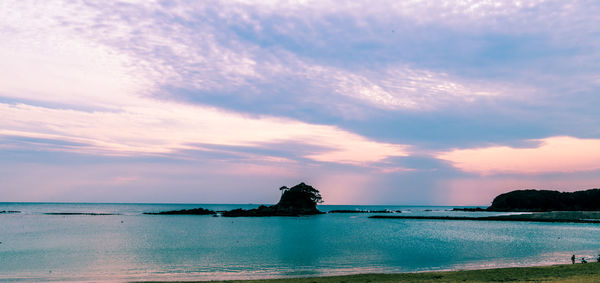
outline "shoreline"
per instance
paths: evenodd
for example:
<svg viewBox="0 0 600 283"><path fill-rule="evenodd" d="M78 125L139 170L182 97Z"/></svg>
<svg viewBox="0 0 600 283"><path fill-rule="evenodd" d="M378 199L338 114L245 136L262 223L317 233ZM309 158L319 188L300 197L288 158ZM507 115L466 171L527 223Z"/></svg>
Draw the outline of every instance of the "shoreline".
<svg viewBox="0 0 600 283"><path fill-rule="evenodd" d="M393 215L378 215L368 216L372 219L403 219L426 220L446 220L469 221L502 221L525 222L567 223L577 223L600 224L600 212L594 211L553 211L549 212L533 212L529 214L504 215L496 216L481 216L477 217L469 216L415 216Z"/></svg>
<svg viewBox="0 0 600 283"><path fill-rule="evenodd" d="M544 219L524 218L516 217L512 218L500 216L480 217L464 217L442 216L396 216L378 215L374 215L367 218L376 219L401 219L424 220L445 220L468 221L500 221L523 222L535 222L558 223L587 223L600 224L600 220L576 219Z"/></svg>
<svg viewBox="0 0 600 283"><path fill-rule="evenodd" d="M195 281L133 281L136 282L201 282L224 283L280 283L284 282L301 283L321 283L380 282L508 282L529 282L533 281L556 282L600 282L600 263L594 262L584 264L580 263L572 264L558 264L546 266L509 267L485 269L443 271L434 271L399 273L372 273L332 276L301 277L293 278L263 279L231 280Z"/></svg>

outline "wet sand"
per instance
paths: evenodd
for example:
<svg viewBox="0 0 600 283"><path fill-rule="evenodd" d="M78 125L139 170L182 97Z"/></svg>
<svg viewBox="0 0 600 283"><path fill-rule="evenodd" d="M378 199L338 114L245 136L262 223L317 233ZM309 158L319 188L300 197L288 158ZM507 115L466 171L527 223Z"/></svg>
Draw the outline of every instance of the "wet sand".
<svg viewBox="0 0 600 283"><path fill-rule="evenodd" d="M387 274L362 274L342 276L316 277L255 280L211 281L222 283L228 282L251 283L281 283L285 282L298 283L339 283L344 282L348 283L369 282L469 282L586 282L600 282L600 263L588 263L586 264L570 264L536 267L520 267L474 270L467 270L436 272L409 273Z"/></svg>

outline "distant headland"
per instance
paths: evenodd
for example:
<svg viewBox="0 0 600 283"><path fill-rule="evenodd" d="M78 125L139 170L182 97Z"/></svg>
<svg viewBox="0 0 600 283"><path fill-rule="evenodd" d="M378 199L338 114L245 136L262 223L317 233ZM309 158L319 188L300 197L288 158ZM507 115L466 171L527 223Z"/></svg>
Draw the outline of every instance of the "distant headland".
<svg viewBox="0 0 600 283"><path fill-rule="evenodd" d="M537 212L560 211L600 211L600 189L597 188L593 189L571 192L562 192L550 190L535 190L531 189L525 190L516 190L498 195L492 200L492 205L486 208L477 207L475 208L454 208L455 211L468 211L517 212Z"/></svg>
<svg viewBox="0 0 600 283"><path fill-rule="evenodd" d="M519 211L532 212L555 211L600 211L600 188L571 192L563 192L547 190L517 190L502 194L494 198L491 206L486 209L489 211Z"/></svg>
<svg viewBox="0 0 600 283"><path fill-rule="evenodd" d="M368 218L383 219L407 219L450 220L491 221L517 221L540 222L560 222L583 223L600 223L600 188L573 192L564 192L545 190L518 190L498 195L494 199L491 206L485 209L480 207L474 208L454 208L453 211L484 212L525 212L525 214L486 216L479 215L477 216L398 216L376 215Z"/></svg>

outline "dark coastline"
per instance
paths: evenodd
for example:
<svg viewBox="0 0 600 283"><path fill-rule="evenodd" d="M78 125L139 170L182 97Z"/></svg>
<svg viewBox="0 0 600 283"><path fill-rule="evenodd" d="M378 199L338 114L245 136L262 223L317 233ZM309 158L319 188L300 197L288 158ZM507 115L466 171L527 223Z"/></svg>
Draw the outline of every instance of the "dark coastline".
<svg viewBox="0 0 600 283"><path fill-rule="evenodd" d="M554 212L545 212L526 214L511 215L493 216L473 217L443 216L415 216L377 215L371 216L368 218L379 219L402 219L425 220L447 220L470 221L503 221L526 222L536 222L559 223L587 223L600 224L600 212L558 212Z"/></svg>
<svg viewBox="0 0 600 283"><path fill-rule="evenodd" d="M517 190L501 194L495 197L491 206L486 209L488 211L494 211L498 212L509 211L533 212L562 211L600 211L600 189L593 189L570 192L563 192L547 190L530 190Z"/></svg>

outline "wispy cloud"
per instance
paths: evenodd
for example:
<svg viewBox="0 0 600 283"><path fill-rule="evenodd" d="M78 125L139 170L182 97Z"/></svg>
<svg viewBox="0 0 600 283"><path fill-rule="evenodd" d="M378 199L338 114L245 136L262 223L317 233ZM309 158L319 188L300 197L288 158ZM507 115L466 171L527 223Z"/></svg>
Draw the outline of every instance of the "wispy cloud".
<svg viewBox="0 0 600 283"><path fill-rule="evenodd" d="M208 144L234 146L260 147L279 142L294 142L311 145L322 149L305 157L316 161L358 164L381 161L391 156L404 156L408 154L406 146L373 141L333 126L309 124L292 120L272 117L260 117L252 118L212 108L156 101L153 105L149 100L147 107L125 107L121 110L110 112L88 112L73 110L52 109L20 104L14 105L0 104L0 113L4 118L0 135L36 138L49 138L88 144L72 149L86 153L126 155L137 154L168 154L179 150L202 149L193 144Z"/></svg>
<svg viewBox="0 0 600 283"><path fill-rule="evenodd" d="M499 94L492 86L476 85L443 73L411 68L403 64L374 72L354 71L308 60L283 46L263 47L259 41L247 40L235 31L239 21L254 27L255 32L261 32L261 26L272 17L280 18L277 13L300 13L285 20L291 22L298 20L301 26L308 24L297 16L307 14L318 6L319 13L328 12L334 3L320 4L285 5L278 3L249 5L240 3L219 4L215 7L202 3L176 3L165 5L154 3L111 3L92 5L77 2L67 3L49 1L34 9L28 2L11 2L5 11L21 11L17 14L9 13L3 21L7 31L8 48L2 52L4 61L9 63L11 72L2 73L9 82L1 90L8 96L31 94L25 98L40 98L39 92L25 88L35 81L50 93L67 98L112 97L126 90L146 95L157 94L161 97L168 97L169 93L156 93L159 86L173 86L192 89L200 95L204 92L234 92L238 95L268 96L283 86L290 95L298 96L297 102L308 96L340 95L338 101L349 98L349 105L356 99L372 106L390 109L433 109L441 102L473 100L483 95ZM352 17L356 17L354 8L344 10ZM274 31L267 30L264 36L272 36ZM256 83L270 86L257 89ZM294 31L278 31L290 36ZM398 7L395 11L402 12L407 7ZM31 65L40 66L32 70Z"/></svg>
<svg viewBox="0 0 600 283"><path fill-rule="evenodd" d="M480 98L501 95L500 89L494 89L490 86L480 86L473 83L463 83L458 80L449 78L447 74L418 70L407 67L397 67L392 69L372 75L375 79L370 79L366 77L352 74L338 74L332 81L337 81L337 87L335 91L339 94L369 103L379 108L398 110L432 110L449 104L471 102Z"/></svg>

